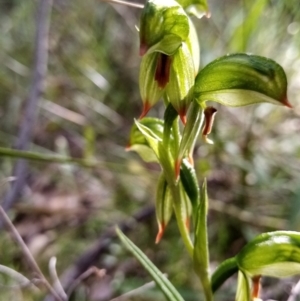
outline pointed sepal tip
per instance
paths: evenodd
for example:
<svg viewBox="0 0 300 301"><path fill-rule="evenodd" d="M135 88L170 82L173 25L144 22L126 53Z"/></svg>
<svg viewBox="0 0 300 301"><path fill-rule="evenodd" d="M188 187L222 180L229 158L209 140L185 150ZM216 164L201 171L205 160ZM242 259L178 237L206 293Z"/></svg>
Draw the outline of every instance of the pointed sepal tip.
<svg viewBox="0 0 300 301"><path fill-rule="evenodd" d="M147 100L144 104L142 112L139 118L140 119L141 119L146 116L149 111L151 108L151 106L149 102Z"/></svg>
<svg viewBox="0 0 300 301"><path fill-rule="evenodd" d="M158 227L159 227L155 242L155 244L158 244L162 238L165 230L165 225L160 223L159 223Z"/></svg>

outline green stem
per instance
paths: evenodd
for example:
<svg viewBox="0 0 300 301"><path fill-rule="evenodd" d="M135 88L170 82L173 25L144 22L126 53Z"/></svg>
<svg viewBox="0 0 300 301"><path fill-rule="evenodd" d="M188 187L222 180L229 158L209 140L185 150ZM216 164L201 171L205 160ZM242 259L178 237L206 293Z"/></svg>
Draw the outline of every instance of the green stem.
<svg viewBox="0 0 300 301"><path fill-rule="evenodd" d="M209 253L207 231L207 221L208 201L207 192L206 179L201 190L200 203L197 210L197 219L195 229L195 247L193 259L194 269L198 276L201 282L205 296L207 301L213 301L213 295L211 287L209 272Z"/></svg>
<svg viewBox="0 0 300 301"><path fill-rule="evenodd" d="M43 154L35 152L28 151L24 151L13 149L8 148L0 147L0 158L3 157L9 157L19 159L19 158L24 159L35 161L51 163L72 164L76 164L88 168L110 166L118 166L118 164L116 163L112 163L97 161L88 160L79 158L68 157L64 156L48 154Z"/></svg>
<svg viewBox="0 0 300 301"><path fill-rule="evenodd" d="M174 154L177 154L178 152L181 139L179 127L179 117L178 117L174 120L173 124L173 128L174 142L175 147Z"/></svg>
<svg viewBox="0 0 300 301"><path fill-rule="evenodd" d="M211 283L212 291L214 292L230 277L238 271L238 268L237 263L235 257L232 257L222 262L218 267L213 274L211 278Z"/></svg>
<svg viewBox="0 0 300 301"><path fill-rule="evenodd" d="M81 159L49 154L43 154L35 152L28 151L24 151L13 149L0 147L0 157L4 157L19 158L31 160L36 161L50 162L63 163L77 163L81 165L86 165L89 163Z"/></svg>

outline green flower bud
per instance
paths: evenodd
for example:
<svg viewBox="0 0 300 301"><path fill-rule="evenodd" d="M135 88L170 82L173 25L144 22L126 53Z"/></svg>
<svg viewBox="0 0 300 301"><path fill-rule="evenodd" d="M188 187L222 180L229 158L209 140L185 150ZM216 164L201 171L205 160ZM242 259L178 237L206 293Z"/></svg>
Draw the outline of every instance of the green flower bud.
<svg viewBox="0 0 300 301"><path fill-rule="evenodd" d="M159 179L158 181L156 195L156 216L159 228L155 243L158 244L161 239L164 233L166 227L172 215L173 211L171 193L165 178L164 174L161 174Z"/></svg>
<svg viewBox="0 0 300 301"><path fill-rule="evenodd" d="M181 43L187 39L189 32L189 23L188 18L182 7L175 1L171 0L148 0L143 9L140 20L140 55L148 54L156 51L164 53L167 55L171 55L180 47Z"/></svg>
<svg viewBox="0 0 300 301"><path fill-rule="evenodd" d="M284 277L292 276L300 273L300 233L291 231L276 231L259 235L242 249L236 257L236 261L239 269L249 276L251 277L261 275L275 277L279 278Z"/></svg>
<svg viewBox="0 0 300 301"><path fill-rule="evenodd" d="M200 57L199 44L194 26L182 8L176 1L170 0L150 0L145 4L140 21L140 54L145 55L141 64L139 82L141 95L144 106L140 118L143 118L154 104L159 100L164 92L167 100L172 104L179 114L184 124L186 121L186 112L191 101L193 92L194 78L198 70Z"/></svg>
<svg viewBox="0 0 300 301"><path fill-rule="evenodd" d="M141 114L140 118L142 118L147 114L151 107L155 105L162 96L165 85L169 82L170 62L171 64L170 58L160 53L156 52L150 54L143 57L140 67L139 84L141 97L143 102L143 110Z"/></svg>
<svg viewBox="0 0 300 301"><path fill-rule="evenodd" d="M165 91L165 99L170 102L178 113L183 123L186 124L186 115L188 108L193 96L194 74L195 72L193 58L186 43L182 43L182 45L172 56L168 56L162 53L154 52L143 57L140 68L140 75L139 79L140 91L144 106L140 118L142 118L146 115L153 105L155 105Z"/></svg>
<svg viewBox="0 0 300 301"><path fill-rule="evenodd" d="M182 220L185 225L187 232L191 231L190 230L190 224L191 224L190 220L192 213L192 205L187 194L183 185L182 182L180 182L178 183L180 190L180 206L181 216Z"/></svg>
<svg viewBox="0 0 300 301"><path fill-rule="evenodd" d="M170 69L169 83L166 87L165 92L166 99L170 102L178 113L181 119L184 124L186 123L186 114L189 106L193 98L194 74L195 72L193 59L191 54L186 43L182 43L182 45L172 57L172 61Z"/></svg>

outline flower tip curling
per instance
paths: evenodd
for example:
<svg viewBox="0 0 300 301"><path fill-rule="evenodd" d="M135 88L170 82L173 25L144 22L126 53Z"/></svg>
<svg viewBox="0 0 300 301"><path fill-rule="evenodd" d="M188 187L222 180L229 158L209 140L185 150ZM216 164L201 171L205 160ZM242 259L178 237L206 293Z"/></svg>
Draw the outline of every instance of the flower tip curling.
<svg viewBox="0 0 300 301"><path fill-rule="evenodd" d="M125 147L125 151L127 151L127 152L131 150L131 146L130 141Z"/></svg>
<svg viewBox="0 0 300 301"><path fill-rule="evenodd" d="M159 224L159 227L155 242L155 244L158 244L162 238L164 233L165 227L165 225L163 224Z"/></svg>
<svg viewBox="0 0 300 301"><path fill-rule="evenodd" d="M151 108L151 106L149 102L147 100L144 104L142 112L139 118L140 119L141 119L146 116L149 111Z"/></svg>

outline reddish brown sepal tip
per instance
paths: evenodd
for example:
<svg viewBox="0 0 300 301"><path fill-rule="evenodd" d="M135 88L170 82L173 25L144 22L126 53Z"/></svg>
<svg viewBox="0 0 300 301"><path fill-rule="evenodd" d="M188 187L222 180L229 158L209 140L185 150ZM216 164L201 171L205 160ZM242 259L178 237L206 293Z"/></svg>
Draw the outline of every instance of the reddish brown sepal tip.
<svg viewBox="0 0 300 301"><path fill-rule="evenodd" d="M179 115L181 120L184 126L185 125L186 125L187 120L186 117L186 113L180 113Z"/></svg>
<svg viewBox="0 0 300 301"><path fill-rule="evenodd" d="M186 117L187 109L184 105L183 107L179 109L178 113L181 120L184 126L185 125L186 125L187 120Z"/></svg>
<svg viewBox="0 0 300 301"><path fill-rule="evenodd" d="M175 162L175 179L178 180L180 173L181 160L177 159Z"/></svg>
<svg viewBox="0 0 300 301"><path fill-rule="evenodd" d="M285 98L283 102L282 102L284 106L291 108L293 108L293 107L289 102L287 98Z"/></svg>
<svg viewBox="0 0 300 301"><path fill-rule="evenodd" d="M144 104L142 113L141 114L139 118L140 119L141 119L146 116L149 111L151 108L151 106L149 102L147 100Z"/></svg>
<svg viewBox="0 0 300 301"><path fill-rule="evenodd" d="M165 227L165 225L163 224L159 224L159 229L156 237L155 244L158 244L162 238L164 233Z"/></svg>

